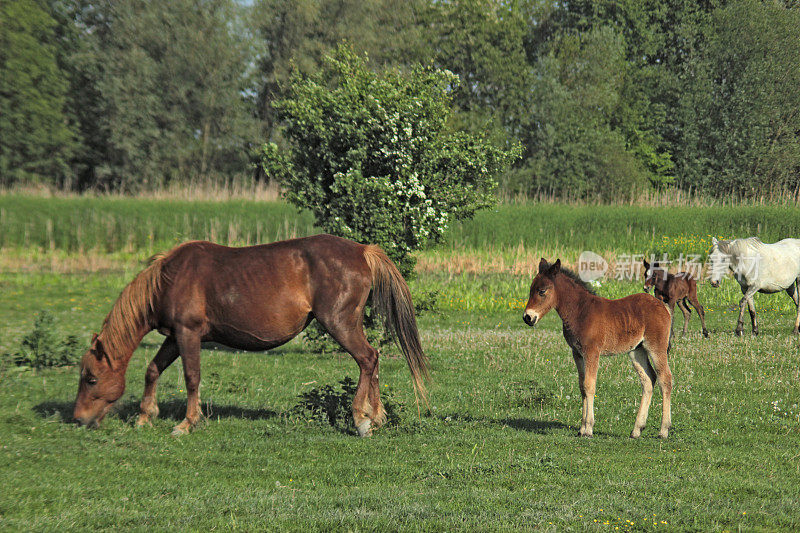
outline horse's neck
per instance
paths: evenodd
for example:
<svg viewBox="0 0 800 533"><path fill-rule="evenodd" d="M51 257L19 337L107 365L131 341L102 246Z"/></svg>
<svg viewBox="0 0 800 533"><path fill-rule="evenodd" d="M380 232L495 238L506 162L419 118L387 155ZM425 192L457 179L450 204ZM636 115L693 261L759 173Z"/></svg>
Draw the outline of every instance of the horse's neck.
<svg viewBox="0 0 800 533"><path fill-rule="evenodd" d="M597 297L568 277L562 274L556 279L557 299L556 311L567 329L573 330L575 320L587 303Z"/></svg>
<svg viewBox="0 0 800 533"><path fill-rule="evenodd" d="M98 336L103 345L104 349L114 363L119 363L126 367L136 349L150 329L145 327L130 331L120 330L105 323L102 329Z"/></svg>

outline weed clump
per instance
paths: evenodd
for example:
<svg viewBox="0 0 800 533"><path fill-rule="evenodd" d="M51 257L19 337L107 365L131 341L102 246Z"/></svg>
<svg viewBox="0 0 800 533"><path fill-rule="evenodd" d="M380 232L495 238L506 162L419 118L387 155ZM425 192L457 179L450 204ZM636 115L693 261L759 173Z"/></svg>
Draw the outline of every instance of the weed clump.
<svg viewBox="0 0 800 533"><path fill-rule="evenodd" d="M81 343L77 336L71 335L62 338L58 335L54 316L49 311L41 310L35 319L32 331L23 337L18 350L13 353L6 353L3 358L7 361L19 367L26 367L36 369L67 366L73 365L77 363Z"/></svg>
<svg viewBox="0 0 800 533"><path fill-rule="evenodd" d="M338 388L328 384L314 388L297 396L299 400L291 411L293 415L308 421L327 423L332 427L341 431L351 432L355 431L351 409L357 386L357 382L347 377L340 381ZM395 425L399 422L403 404L394 400L388 390L384 390L380 396L387 416L387 425Z"/></svg>

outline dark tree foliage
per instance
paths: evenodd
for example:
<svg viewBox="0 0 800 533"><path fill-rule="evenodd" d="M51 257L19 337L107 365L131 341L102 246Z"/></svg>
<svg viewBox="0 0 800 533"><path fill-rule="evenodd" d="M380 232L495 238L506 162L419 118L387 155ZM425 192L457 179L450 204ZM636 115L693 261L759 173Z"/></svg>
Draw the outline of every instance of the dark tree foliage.
<svg viewBox="0 0 800 533"><path fill-rule="evenodd" d="M74 146L74 132L67 118L66 109L68 87L58 63L59 48L56 33L56 21L40 3L34 0L4 0L0 5L0 185L6 186L27 182L40 182L56 185L70 174L69 162Z"/></svg>
<svg viewBox="0 0 800 533"><path fill-rule="evenodd" d="M798 78L800 74L800 4L793 0L380 0L174 0L8 0L0 4L0 184L41 183L60 188L135 191L171 183L216 182L252 174L251 162L260 160L264 140L276 143L266 150L283 151L288 147L274 103L287 97L292 71L312 76L324 68L323 59L345 41L377 72L432 67L455 73L462 82L453 88L451 128L486 135L498 146L521 144L524 156L498 179L506 193L547 194L572 198L617 199L640 191L676 187L715 196L799 195L800 178ZM266 177L281 171L276 165L259 171Z"/></svg>

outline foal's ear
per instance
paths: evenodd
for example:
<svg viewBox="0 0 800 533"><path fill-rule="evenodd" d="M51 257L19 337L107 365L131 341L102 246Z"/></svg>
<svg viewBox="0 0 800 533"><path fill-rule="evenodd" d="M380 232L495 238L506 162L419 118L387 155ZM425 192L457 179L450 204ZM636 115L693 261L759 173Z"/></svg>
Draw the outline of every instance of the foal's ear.
<svg viewBox="0 0 800 533"><path fill-rule="evenodd" d="M718 241L716 237L712 237L712 245L716 246L718 243Z"/></svg>
<svg viewBox="0 0 800 533"><path fill-rule="evenodd" d="M643 264L645 269L648 270L649 270L650 266L649 262L645 259L643 259Z"/></svg>
<svg viewBox="0 0 800 533"><path fill-rule="evenodd" d="M561 263L560 258L556 260L556 262L549 268L548 272L548 275L553 276L559 272L561 268Z"/></svg>
<svg viewBox="0 0 800 533"><path fill-rule="evenodd" d="M550 268L550 266L546 259L542 258L541 259L539 265L539 272L540 274L545 272L546 271Z"/></svg>

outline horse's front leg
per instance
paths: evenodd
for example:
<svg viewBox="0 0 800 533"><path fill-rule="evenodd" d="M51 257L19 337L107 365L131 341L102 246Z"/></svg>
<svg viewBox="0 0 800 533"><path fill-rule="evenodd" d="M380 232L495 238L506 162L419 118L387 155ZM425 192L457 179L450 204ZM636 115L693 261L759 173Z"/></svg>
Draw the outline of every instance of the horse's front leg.
<svg viewBox="0 0 800 533"><path fill-rule="evenodd" d="M754 302L752 294L747 299L747 303L750 316L751 319L752 331L754 335L758 335L759 331L758 330L758 324Z"/></svg>
<svg viewBox="0 0 800 533"><path fill-rule="evenodd" d="M165 340L155 356L148 366L145 376L145 385L143 397L140 406L140 414L136 423L136 427L141 427L147 424L151 423L151 419L157 417L159 413L158 406L156 400L156 393L157 381L163 371L178 357L178 348L174 338L168 336Z"/></svg>
<svg viewBox="0 0 800 533"><path fill-rule="evenodd" d="M582 427L580 435L586 437L592 437L595 420L594 415L594 400L596 389L596 382L599 364L599 352L588 352L583 355L584 365L583 392L585 395L585 406L583 414Z"/></svg>
<svg viewBox="0 0 800 533"><path fill-rule="evenodd" d="M190 432L198 423L202 415L199 394L201 337L199 333L185 328L181 328L176 331L176 339L184 370L184 375L187 391L187 408L184 420L173 428L172 435L177 436Z"/></svg>
<svg viewBox="0 0 800 533"><path fill-rule="evenodd" d="M736 327L734 331L735 335L741 336L743 331L744 325L744 315L745 309L747 305L747 297L743 296L740 301L739 306L740 304L740 311Z"/></svg>

